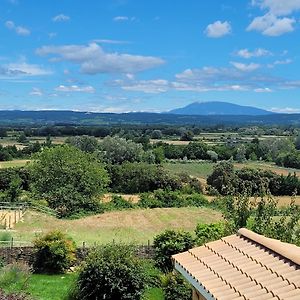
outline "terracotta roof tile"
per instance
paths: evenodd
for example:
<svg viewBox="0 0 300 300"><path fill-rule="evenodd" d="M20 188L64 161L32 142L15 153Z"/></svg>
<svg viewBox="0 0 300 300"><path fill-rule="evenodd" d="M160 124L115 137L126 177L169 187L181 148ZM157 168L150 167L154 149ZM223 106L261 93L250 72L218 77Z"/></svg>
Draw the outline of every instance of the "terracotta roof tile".
<svg viewBox="0 0 300 300"><path fill-rule="evenodd" d="M180 254L174 255L175 266L192 284L196 285L209 295L210 299L225 300L230 299L243 300L241 299L277 300L285 299L288 300L300 299L300 248L296 246L260 236L246 229L241 229L238 234L225 237L220 240L208 243L203 246L195 248Z"/></svg>

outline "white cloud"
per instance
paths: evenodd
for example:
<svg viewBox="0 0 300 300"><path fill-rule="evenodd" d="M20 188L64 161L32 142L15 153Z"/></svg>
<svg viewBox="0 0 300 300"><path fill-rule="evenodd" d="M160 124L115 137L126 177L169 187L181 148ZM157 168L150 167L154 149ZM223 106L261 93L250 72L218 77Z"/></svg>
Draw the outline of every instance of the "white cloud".
<svg viewBox="0 0 300 300"><path fill-rule="evenodd" d="M23 36L27 36L31 34L31 31L29 29L22 26L18 26L12 21L7 21L6 20L5 25L8 29L16 32L16 34Z"/></svg>
<svg viewBox="0 0 300 300"><path fill-rule="evenodd" d="M248 59L254 57L270 56L273 55L271 51L262 48L258 48L252 51L248 50L250 49L244 48L246 49L241 49L236 52L236 55L243 58Z"/></svg>
<svg viewBox="0 0 300 300"><path fill-rule="evenodd" d="M294 31L294 27L295 19L291 18L283 17L285 18L279 18L276 16L272 14L269 13L262 16L256 17L247 28L247 31L253 31L253 30L261 32L263 35L272 36L279 36L286 33Z"/></svg>
<svg viewBox="0 0 300 300"><path fill-rule="evenodd" d="M219 38L224 36L230 34L231 30L231 26L229 22L225 21L224 22L218 21L208 25L205 31L205 33L208 37L213 38Z"/></svg>
<svg viewBox="0 0 300 300"><path fill-rule="evenodd" d="M0 75L8 76L8 77L29 76L39 76L52 74L52 72L41 67L41 66L34 64L28 64L27 62L21 61L23 62L12 63L0 66Z"/></svg>
<svg viewBox="0 0 300 300"><path fill-rule="evenodd" d="M272 89L268 88L258 88L254 89L255 92L260 93L268 93L272 92Z"/></svg>
<svg viewBox="0 0 300 300"><path fill-rule="evenodd" d="M272 63L271 63L267 65L268 68L272 68L278 65L284 65L291 64L293 61L292 60L287 58L288 59L281 60L277 60Z"/></svg>
<svg viewBox="0 0 300 300"><path fill-rule="evenodd" d="M289 107L281 108L274 107L270 109L270 111L280 113L286 113L291 114L296 113L300 113L300 109L298 108L293 108Z"/></svg>
<svg viewBox="0 0 300 300"><path fill-rule="evenodd" d="M60 14L55 16L52 18L53 23L54 22L65 22L70 20L70 17L66 15L62 14Z"/></svg>
<svg viewBox="0 0 300 300"><path fill-rule="evenodd" d="M92 43L86 46L78 45L52 46L44 46L36 50L38 55L44 56L49 55L55 55L54 60L58 61L62 60L71 62L80 65L81 72L87 74L110 73L134 73L157 67L164 64L164 60L156 57L125 54L113 53L106 53L100 46L95 43Z"/></svg>
<svg viewBox="0 0 300 300"><path fill-rule="evenodd" d="M136 21L136 17L121 16L117 16L113 18L113 21L118 22L134 21Z"/></svg>
<svg viewBox="0 0 300 300"><path fill-rule="evenodd" d="M105 39L97 39L93 40L94 43L105 44L127 44L130 42L126 41L117 40Z"/></svg>
<svg viewBox="0 0 300 300"><path fill-rule="evenodd" d="M61 85L57 87L56 86L55 91L62 92L78 92L91 93L95 93L95 88L91 86L83 86L73 85L69 86Z"/></svg>
<svg viewBox="0 0 300 300"><path fill-rule="evenodd" d="M127 80L115 80L112 84L120 87L124 90L129 91L142 92L152 94L156 94L166 92L169 90L169 83L167 80L161 79L157 79L155 80L131 80L133 81Z"/></svg>
<svg viewBox="0 0 300 300"><path fill-rule="evenodd" d="M275 15L280 16L289 15L296 11L300 10L300 0L252 0L252 5L259 6L262 10L266 9L271 13Z"/></svg>
<svg viewBox="0 0 300 300"><path fill-rule="evenodd" d="M34 96L43 96L43 93L41 89L39 88L33 87L31 93L30 91L29 95Z"/></svg>
<svg viewBox="0 0 300 300"><path fill-rule="evenodd" d="M231 62L232 65L239 70L245 72L251 72L256 70L261 67L260 66L260 65L255 63L251 63L247 64L236 62Z"/></svg>

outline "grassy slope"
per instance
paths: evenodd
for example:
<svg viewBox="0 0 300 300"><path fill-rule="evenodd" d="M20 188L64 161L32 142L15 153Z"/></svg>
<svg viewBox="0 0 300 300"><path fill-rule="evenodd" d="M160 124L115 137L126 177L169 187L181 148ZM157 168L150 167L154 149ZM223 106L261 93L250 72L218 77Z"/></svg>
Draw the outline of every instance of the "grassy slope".
<svg viewBox="0 0 300 300"><path fill-rule="evenodd" d="M0 164L0 168L5 168L16 167L20 167L25 166L28 161L29 163L29 160L25 160L26 159L22 160L18 160L6 161L1 161Z"/></svg>
<svg viewBox="0 0 300 300"><path fill-rule="evenodd" d="M213 169L214 163L207 162L199 163L200 162L183 163L177 162L179 163L164 163L164 167L172 173L178 173L185 172L192 176L199 178L206 178L212 173Z"/></svg>
<svg viewBox="0 0 300 300"><path fill-rule="evenodd" d="M126 211L109 212L76 220L64 220L58 219L35 212L28 212L23 223L18 223L13 234L16 240L22 240L31 241L37 234L57 229L67 233L80 245L84 240L87 244L96 243L106 243L115 240L130 243L147 243L147 240L152 240L155 235L166 229L181 229L193 231L197 223L207 223L219 220L221 216L220 212L205 208L166 208L164 209L159 208L155 209L137 209Z"/></svg>

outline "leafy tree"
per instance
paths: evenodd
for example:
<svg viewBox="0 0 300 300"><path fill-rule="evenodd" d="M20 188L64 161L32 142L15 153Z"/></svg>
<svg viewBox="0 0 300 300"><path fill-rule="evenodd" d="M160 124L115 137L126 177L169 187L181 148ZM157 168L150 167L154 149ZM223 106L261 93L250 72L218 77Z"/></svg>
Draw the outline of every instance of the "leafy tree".
<svg viewBox="0 0 300 300"><path fill-rule="evenodd" d="M181 141L192 141L194 137L194 136L193 132L190 130L184 130L181 135L180 138Z"/></svg>
<svg viewBox="0 0 300 300"><path fill-rule="evenodd" d="M17 138L17 142L20 143L27 143L28 141L26 136L24 132L21 132L19 136Z"/></svg>
<svg viewBox="0 0 300 300"><path fill-rule="evenodd" d="M32 189L36 197L42 198L46 200L51 208L55 209L61 216L67 216L80 211L85 211L97 210L99 207L99 201L94 198L103 192L108 183L108 177L107 173L99 162L93 156L71 146L64 145L51 148L47 148L36 156L34 161L28 166L32 180Z"/></svg>
<svg viewBox="0 0 300 300"><path fill-rule="evenodd" d="M107 166L108 171L110 175L111 180L110 187L114 192L131 193L136 193L152 191L162 188L163 189L167 189L174 190L179 189L183 186L176 176L169 174L162 166L158 165L142 163L129 163L127 162L120 165L111 165Z"/></svg>
<svg viewBox="0 0 300 300"><path fill-rule="evenodd" d="M214 169L212 173L207 179L207 183L216 189L223 195L228 195L233 193L234 191L234 185L233 185L236 179L236 177L234 171L233 163L230 161L226 161L218 163L214 167Z"/></svg>
<svg viewBox="0 0 300 300"><path fill-rule="evenodd" d="M209 157L207 153L208 149L206 144L202 142L192 142L185 146L183 153L188 159L208 159Z"/></svg>
<svg viewBox="0 0 300 300"><path fill-rule="evenodd" d="M123 138L106 136L100 144L100 148L103 152L104 159L108 162L114 164L120 164L124 162L139 162L142 160L143 150L143 146L134 142L127 140Z"/></svg>
<svg viewBox="0 0 300 300"><path fill-rule="evenodd" d="M239 162L241 163L245 161L246 159L246 148L244 144L239 145L236 149L236 154L235 159Z"/></svg>
<svg viewBox="0 0 300 300"><path fill-rule="evenodd" d="M163 135L162 134L161 130L153 130L152 135L151 133L151 138L154 139L161 139Z"/></svg>
<svg viewBox="0 0 300 300"><path fill-rule="evenodd" d="M10 183L7 191L6 192L7 200L10 202L14 202L18 201L18 200L21 195L22 191L21 186L22 188L22 182L21 178L17 175L15 175L12 179Z"/></svg>
<svg viewBox="0 0 300 300"><path fill-rule="evenodd" d="M74 263L76 259L76 246L73 240L61 232L57 231L52 231L43 236L37 238L34 242L34 246L36 249L36 253L35 257L34 266L35 271L39 272L52 273L62 273L69 269Z"/></svg>
<svg viewBox="0 0 300 300"><path fill-rule="evenodd" d="M195 242L192 236L189 232L181 231L167 230L160 234L155 237L153 245L155 250L155 260L158 267L165 271L172 271L173 267L171 256L180 252L186 251L194 246Z"/></svg>
<svg viewBox="0 0 300 300"><path fill-rule="evenodd" d="M65 142L79 149L84 152L89 153L95 153L99 146L98 140L96 138L83 135L85 136L81 136L69 137Z"/></svg>
<svg viewBox="0 0 300 300"><path fill-rule="evenodd" d="M77 284L77 290L72 298L80 300L88 299L123 300L127 299L134 300L140 300L146 285L146 276L143 264L134 254L133 248L129 246L112 244L108 244L94 249L89 255L83 267L79 273Z"/></svg>

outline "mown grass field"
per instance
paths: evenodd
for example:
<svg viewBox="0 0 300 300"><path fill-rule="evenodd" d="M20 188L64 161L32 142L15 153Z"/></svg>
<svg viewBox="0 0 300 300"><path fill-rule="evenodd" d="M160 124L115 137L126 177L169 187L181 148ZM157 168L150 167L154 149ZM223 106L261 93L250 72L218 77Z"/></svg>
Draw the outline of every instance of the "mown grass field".
<svg viewBox="0 0 300 300"><path fill-rule="evenodd" d="M173 174L185 172L192 176L205 179L212 173L215 163L209 162L188 162L184 163L179 161L174 163L164 163L164 167L168 170ZM279 167L274 163L268 162L252 161L248 161L243 163L234 163L234 167L237 169L241 169L246 167L256 169L270 170L280 175L288 175L289 173L293 174L295 172L300 177L300 170L289 168Z"/></svg>
<svg viewBox="0 0 300 300"><path fill-rule="evenodd" d="M91 244L97 243L102 244L114 241L118 242L146 244L148 240L152 241L154 236L167 229L181 229L193 231L198 223L208 223L217 221L221 219L221 213L207 208L191 208L174 208L136 209L123 211L109 212L74 220L57 219L53 217L32 211L29 211L25 216L24 222L18 223L13 234L15 240L31 241L38 235L56 229L66 233L70 236L80 245L84 242Z"/></svg>
<svg viewBox="0 0 300 300"><path fill-rule="evenodd" d="M0 168L5 168L16 167L20 167L24 166L29 162L31 161L29 160L12 160L10 161L1 161L0 164Z"/></svg>
<svg viewBox="0 0 300 300"><path fill-rule="evenodd" d="M174 163L164 163L164 167L171 172L171 173L176 174L184 172L194 177L201 178L205 178L205 179L212 173L215 163L207 162L189 162L185 163L178 162Z"/></svg>

